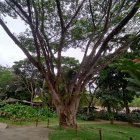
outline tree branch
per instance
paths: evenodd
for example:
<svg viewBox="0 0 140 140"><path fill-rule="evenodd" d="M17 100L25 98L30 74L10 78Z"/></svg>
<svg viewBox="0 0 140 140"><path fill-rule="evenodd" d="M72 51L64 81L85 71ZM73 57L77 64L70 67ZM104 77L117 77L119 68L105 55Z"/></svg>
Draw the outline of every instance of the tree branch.
<svg viewBox="0 0 140 140"><path fill-rule="evenodd" d="M93 27L94 29L92 30L95 30L96 26L95 24L93 11L92 8L91 0L89 0L90 11L92 19Z"/></svg>
<svg viewBox="0 0 140 140"><path fill-rule="evenodd" d="M93 55L93 49L90 55L86 59L83 63L83 65L81 67L79 77L78 75L79 80L79 84L83 82L81 81L85 81L86 80L82 80L85 79L86 76L87 78L87 72L90 78L92 75L93 67L94 69L96 65L98 61L98 60L100 57L102 53L102 52L106 50L106 47L109 41L117 34L121 31L121 30L129 21L135 14L138 10L139 9L138 5L140 2L140 0L136 0L138 1L136 2L131 10L123 20L118 24L106 38L103 42L101 46L96 55L95 56L95 51ZM86 66L86 71L85 69Z"/></svg>
<svg viewBox="0 0 140 140"><path fill-rule="evenodd" d="M133 41L134 43L136 39L140 38L140 32L139 30L136 34L136 37L130 40L130 41L125 43L113 53L107 56L107 58L99 65L95 67L95 66L92 67L90 72L88 73L86 79L85 77L85 82L82 83L86 83L94 74L98 74L96 73L100 71L110 64L117 58L122 55L122 53L128 49L129 47L130 49L130 47L133 43Z"/></svg>
<svg viewBox="0 0 140 140"><path fill-rule="evenodd" d="M14 1L16 0L11 0L12 3L19 9L26 19L29 19L29 16L27 14L18 3L19 2Z"/></svg>
<svg viewBox="0 0 140 140"><path fill-rule="evenodd" d="M106 47L109 41L117 34L121 31L121 30L129 21L135 14L138 10L139 8L138 4L140 4L140 0L137 0L137 1L134 5L132 9L122 21L116 26L106 38L103 42L98 52L95 57L93 57L91 65L96 64L95 61L96 63L98 59L103 51L106 50ZM94 55L93 52L89 55L93 56Z"/></svg>
<svg viewBox="0 0 140 140"><path fill-rule="evenodd" d="M73 16L69 22L66 26L66 29L68 29L72 23L79 12L83 5L86 0L83 0L76 11Z"/></svg>
<svg viewBox="0 0 140 140"><path fill-rule="evenodd" d="M57 8L58 13L60 20L61 27L62 33L65 29L65 27L62 13L61 8L60 1L58 0L56 0Z"/></svg>
<svg viewBox="0 0 140 140"><path fill-rule="evenodd" d="M16 9L17 8L15 8L10 4L11 3L6 0L6 2L15 12L25 23L29 23L28 22Z"/></svg>
<svg viewBox="0 0 140 140"><path fill-rule="evenodd" d="M94 54L98 46L100 45L103 38L106 32L107 32L109 19L110 12L112 3L112 0L110 0L108 3L108 7L103 16L98 24L102 21L104 16L107 14L105 22L103 31L99 37L98 41L96 42L92 51L92 54ZM93 30L93 33L92 33L90 38L86 46L86 48L84 56L82 62L84 62L85 59L84 58L86 58L87 52L90 45L92 41L95 34ZM94 21L93 17L92 18Z"/></svg>
<svg viewBox="0 0 140 140"><path fill-rule="evenodd" d="M90 72L86 75L84 80L82 81L84 81L81 85L81 87L85 86L88 80L91 79L92 76L96 74L97 74L97 72L101 71L101 70L110 64L117 58L122 55L122 53L128 49L132 43L133 42L126 44L128 45L125 44L112 54L109 55L107 60L105 60L105 62L101 64L97 67L95 69L95 65L94 68L93 66Z"/></svg>
<svg viewBox="0 0 140 140"><path fill-rule="evenodd" d="M19 40L14 36L6 25L0 17L0 24L3 28L5 31L9 36L15 43L25 54L32 63L37 67L38 67L38 65L37 61L33 58L25 47L23 47L23 46Z"/></svg>

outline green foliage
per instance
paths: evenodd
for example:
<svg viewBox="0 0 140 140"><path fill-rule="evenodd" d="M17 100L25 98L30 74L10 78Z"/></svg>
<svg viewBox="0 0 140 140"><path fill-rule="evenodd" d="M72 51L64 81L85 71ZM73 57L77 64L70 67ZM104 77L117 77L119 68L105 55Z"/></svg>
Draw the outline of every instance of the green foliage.
<svg viewBox="0 0 140 140"><path fill-rule="evenodd" d="M100 110L102 111L95 112L95 118L97 119L108 120L112 119L110 118L113 117L113 120L125 122L128 122L128 118L129 119L125 112L115 112L111 114L113 116L109 116L111 115L106 111L104 110ZM134 110L130 113L131 119L133 123L138 122L140 122L140 110L139 109L135 109L137 110Z"/></svg>
<svg viewBox="0 0 140 140"><path fill-rule="evenodd" d="M92 32L93 28L92 24L90 24L92 23L87 20L81 19L82 20L77 20L75 25L73 29L71 30L71 34L74 39L77 40L81 40L85 38L86 36L84 35L88 35L88 33Z"/></svg>
<svg viewBox="0 0 140 140"><path fill-rule="evenodd" d="M126 108L128 109L128 103L131 103L136 95L134 91L130 91L127 89L128 81L125 79L128 79L130 77L128 73L125 71L122 72L116 68L117 67L113 65L110 67L108 67L103 70L99 76L98 84L99 88L98 92L97 97L101 100L102 106L106 107L108 112L108 118L111 120L113 120L115 116L114 112L117 111L118 111L125 107Z"/></svg>
<svg viewBox="0 0 140 140"><path fill-rule="evenodd" d="M53 109L47 107L39 109L39 115L41 116L48 117L52 117L50 118L56 117L56 113Z"/></svg>
<svg viewBox="0 0 140 140"><path fill-rule="evenodd" d="M77 117L82 120L95 120L95 108L93 107L87 108L89 107L85 107L81 108L78 110Z"/></svg>
<svg viewBox="0 0 140 140"><path fill-rule="evenodd" d="M99 87L101 90L102 92L102 89L106 91L107 93L107 89L110 94L112 93L110 92L114 92L114 97L116 96L118 99L123 100L124 100L124 96L127 102L131 103L134 98L135 94L135 92L131 90L131 92L128 88L128 85L130 85L128 81L128 79L131 79L129 73L125 70L122 71L122 67L124 67L126 69L127 69L126 67L130 67L130 68L132 67L128 64L130 63L133 64L133 62L128 60L127 58L126 61L124 64L120 63L121 60L119 60L103 70L101 72L99 76L99 80L98 81ZM120 68L121 66L121 70ZM116 95L115 93L116 91Z"/></svg>
<svg viewBox="0 0 140 140"><path fill-rule="evenodd" d="M95 118L98 119L105 120L109 120L108 112L103 109L104 110L101 110L97 112L95 112Z"/></svg>
<svg viewBox="0 0 140 140"><path fill-rule="evenodd" d="M48 1L44 1L44 6L45 6L47 11L50 13L54 11L55 5L55 1L53 0L46 0Z"/></svg>
<svg viewBox="0 0 140 140"><path fill-rule="evenodd" d="M28 38L26 37L30 35L28 35L28 30L27 33L23 34L24 33L20 33L20 36L19 34L18 38L21 42L22 43L23 43L30 52L35 53L35 48L33 46L33 39L29 37Z"/></svg>
<svg viewBox="0 0 140 140"><path fill-rule="evenodd" d="M130 103L130 106L135 107L140 107L140 98L136 98L135 96L134 100Z"/></svg>
<svg viewBox="0 0 140 140"><path fill-rule="evenodd" d="M132 59L124 58L125 59L120 59L119 63L116 64L118 68L119 69L126 72L130 74L131 76L130 78L126 78L126 80L127 80L131 83L130 86L129 86L126 88L132 91L134 91L139 94L140 88L140 62L133 62ZM138 58L134 60L139 60Z"/></svg>
<svg viewBox="0 0 140 140"><path fill-rule="evenodd" d="M107 90L104 89L104 91L102 90L99 92L97 96L99 97L97 98L100 98L102 106L106 107L111 110L114 109L119 109L120 105L122 101L120 97L120 94L118 93L114 90L111 91Z"/></svg>
<svg viewBox="0 0 140 140"><path fill-rule="evenodd" d="M29 106L18 104L13 105L15 104L6 104L4 107L0 108L1 114L1 116L10 118L11 120L11 118L14 119L21 119L19 118L24 119L29 119L36 116L37 112L35 109Z"/></svg>
<svg viewBox="0 0 140 140"><path fill-rule="evenodd" d="M99 98L101 102L102 106L107 107L108 111L112 112L110 111L114 109L119 109L121 107L122 103L122 93L121 89L125 90L126 86L126 80L125 80L122 78L126 75L124 74L123 74L118 71L117 71L113 68L108 67L101 71L101 72L98 78L97 84L99 87L98 93L97 94L97 98Z"/></svg>
<svg viewBox="0 0 140 140"><path fill-rule="evenodd" d="M70 57L63 57L62 59L62 63L64 74L65 72L65 77L68 81L73 79L79 67L79 61L74 58Z"/></svg>
<svg viewBox="0 0 140 140"><path fill-rule="evenodd" d="M13 75L11 69L4 67L0 66L0 86L2 87L7 85L12 81Z"/></svg>
<svg viewBox="0 0 140 140"><path fill-rule="evenodd" d="M41 79L45 78L46 82L50 85L48 86L50 93L55 93L56 96L51 95L57 102L67 106L70 102L79 100L72 100L75 95L79 97L81 93L80 92L84 90L86 84L94 77L95 73L97 74L100 69L105 64L98 65L98 61L100 61L105 54L109 55L110 59L107 60L107 64L119 54L121 50L122 42L119 42L119 38L122 34L122 29L125 28L127 32L123 32L124 36L128 31L131 26L127 24L129 20L133 21L133 17L138 10L137 6L138 0L132 9L132 2L130 1L122 3L119 1L110 1L112 2L101 0L88 1L84 0L83 1L49 0L34 1L26 0L28 1L22 0L17 1L15 0L8 0L4 1L0 1L0 14L1 12L0 24L6 32L11 38L25 54L27 56L34 66L38 68L42 75ZM62 52L70 48L79 48L82 50L85 57L81 63L79 70L79 73L73 68L67 71L63 70L64 66L62 62ZM13 19L20 19L26 24L27 30L21 34L17 34L13 33L6 23L6 17L8 16ZM116 47L116 43L111 42L113 38L117 38L117 49ZM110 55L110 53L106 53L113 49L115 54L116 55ZM65 96L67 100L62 100L65 94L69 96ZM40 61L43 56L45 61ZM31 72L27 77L31 76ZM27 88L31 89L32 86ZM36 72L32 73L36 75ZM57 107L57 104L54 105ZM132 31L131 33L136 31ZM33 85L35 86L35 82Z"/></svg>
<svg viewBox="0 0 140 140"><path fill-rule="evenodd" d="M12 91L16 88L13 86L12 86L15 80L15 76L11 68L7 68L7 67L0 66L0 99L2 100L6 98L8 98L8 93L10 93L12 97L14 91Z"/></svg>
<svg viewBox="0 0 140 140"><path fill-rule="evenodd" d="M126 115L127 114L123 112L119 112L114 115L115 120L125 122L129 121L128 120L128 119Z"/></svg>
<svg viewBox="0 0 140 140"><path fill-rule="evenodd" d="M135 122L140 122L140 110L138 109L134 110L131 112L132 121Z"/></svg>
<svg viewBox="0 0 140 140"><path fill-rule="evenodd" d="M13 68L14 72L17 77L16 85L16 89L15 91L19 98L17 99L23 99L24 97L24 100L32 101L35 95L35 92L36 88L42 87L43 83L43 79L42 76L35 66L30 62L29 61L28 59L23 59L25 60L21 60L17 62L15 62L15 63L12 68ZM26 99L23 93L26 93ZM42 94L44 93L39 93Z"/></svg>
<svg viewBox="0 0 140 140"><path fill-rule="evenodd" d="M31 121L36 119L37 116L39 119L43 119L48 117L52 117L56 116L54 111L49 109L50 108L45 107L47 108L42 108L40 109L34 108L30 106L18 104L6 104L6 105L0 108L0 116L3 117L7 118L17 121L21 120L20 121L26 120L27 121Z"/></svg>

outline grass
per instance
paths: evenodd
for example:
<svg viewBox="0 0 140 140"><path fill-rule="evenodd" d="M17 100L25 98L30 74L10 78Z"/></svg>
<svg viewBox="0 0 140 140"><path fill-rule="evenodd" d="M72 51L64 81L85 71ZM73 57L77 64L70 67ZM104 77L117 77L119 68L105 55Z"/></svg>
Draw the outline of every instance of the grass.
<svg viewBox="0 0 140 140"><path fill-rule="evenodd" d="M10 120L8 118L4 118L0 117L0 122L6 123L10 126L14 126L12 125L17 126L15 125L19 126L17 125L24 126L36 125L36 122L34 121L20 121L22 122L18 121ZM49 118L49 123L51 125L53 125L56 124L54 125L58 124L58 118ZM39 120L38 125L48 126L46 125L49 125L47 124L48 122L48 118L44 119L46 120Z"/></svg>
<svg viewBox="0 0 140 140"><path fill-rule="evenodd" d="M0 117L0 122L6 123L10 126L11 125L16 125L14 126L18 125L22 126L27 125L25 126L31 125L35 125L36 122L34 121L20 121L22 122L18 121L10 120L8 118L4 118ZM49 124L50 126L54 126L58 125L58 117L51 117L53 118L49 118ZM47 118L43 120L39 120L38 125L45 126L49 125L48 124L48 118ZM79 120L76 122L80 123L85 122L90 122L88 121Z"/></svg>
<svg viewBox="0 0 140 140"><path fill-rule="evenodd" d="M59 128L58 125L58 118L49 118L50 127L49 125L50 132L49 135L49 140L99 140L99 129L103 130L102 131L102 140L130 140L130 136L131 138L132 136L133 140L139 140L140 138L140 128L134 127L125 123L117 123L113 125L109 124L109 121L97 122L83 121L79 120L78 123L79 123L77 131L73 129L68 129ZM1 118L0 117L0 122L4 122L8 124L9 125L16 125L29 126L34 125L35 127L35 122L19 122L15 122L7 119ZM42 126L47 127L47 120L49 119L45 118L47 119L43 121L39 121L38 125Z"/></svg>
<svg viewBox="0 0 140 140"><path fill-rule="evenodd" d="M132 136L133 140L139 140L140 138L140 129L126 124L113 124L115 125L107 124L86 124L82 125L83 124L79 125L78 131L71 129L61 129L55 126L56 127L51 127L52 132L51 130L49 137L49 140L60 140L58 139L65 140L99 140L99 130L101 127L102 133L102 139L105 140L130 140L130 136L131 138Z"/></svg>

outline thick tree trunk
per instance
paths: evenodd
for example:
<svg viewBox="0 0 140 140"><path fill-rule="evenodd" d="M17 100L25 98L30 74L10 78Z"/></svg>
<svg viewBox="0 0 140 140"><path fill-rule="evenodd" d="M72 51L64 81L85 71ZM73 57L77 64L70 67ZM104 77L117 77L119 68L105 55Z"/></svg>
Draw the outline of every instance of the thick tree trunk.
<svg viewBox="0 0 140 140"><path fill-rule="evenodd" d="M59 126L61 126L68 127L66 126L70 127L68 126L73 127L76 125L76 114L77 110L73 109L72 109L69 107L60 106L62 107L56 109L59 110L59 115L58 113L59 117Z"/></svg>
<svg viewBox="0 0 140 140"><path fill-rule="evenodd" d="M81 99L78 98L74 98L76 99L71 99L71 104L61 104L56 106L57 113L59 118L59 126L62 127L75 127L77 125L76 120L76 115L78 108L79 104L79 100Z"/></svg>

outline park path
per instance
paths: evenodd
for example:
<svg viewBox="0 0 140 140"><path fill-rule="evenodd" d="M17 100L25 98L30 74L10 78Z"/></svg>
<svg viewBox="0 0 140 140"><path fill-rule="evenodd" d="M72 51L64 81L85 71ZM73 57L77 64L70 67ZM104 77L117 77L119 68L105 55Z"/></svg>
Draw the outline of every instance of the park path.
<svg viewBox="0 0 140 140"><path fill-rule="evenodd" d="M0 130L0 140L48 140L48 132L49 130L47 128L43 127L11 127L13 128L1 129Z"/></svg>

